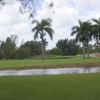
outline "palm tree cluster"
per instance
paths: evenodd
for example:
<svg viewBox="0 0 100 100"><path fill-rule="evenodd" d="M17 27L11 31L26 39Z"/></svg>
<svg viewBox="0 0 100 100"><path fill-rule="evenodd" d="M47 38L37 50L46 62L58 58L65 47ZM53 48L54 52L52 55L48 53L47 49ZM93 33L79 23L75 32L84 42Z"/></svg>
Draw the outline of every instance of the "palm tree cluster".
<svg viewBox="0 0 100 100"><path fill-rule="evenodd" d="M86 56L86 52L87 54L88 59L89 57L89 45L90 41L95 40L96 41L95 45L98 46L100 46L100 18L98 19L92 19L92 21L87 20L89 21L83 21L79 20L79 25L78 26L74 26L72 29L72 34L71 32L72 37L74 34L76 37L76 41L80 43L82 43L83 49L83 58L87 57Z"/></svg>

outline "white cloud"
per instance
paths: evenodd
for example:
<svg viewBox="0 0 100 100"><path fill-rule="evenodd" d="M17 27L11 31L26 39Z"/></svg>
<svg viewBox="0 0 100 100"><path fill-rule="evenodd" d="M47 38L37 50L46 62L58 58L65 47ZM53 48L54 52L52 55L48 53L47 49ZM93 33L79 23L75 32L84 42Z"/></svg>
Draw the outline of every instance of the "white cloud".
<svg viewBox="0 0 100 100"><path fill-rule="evenodd" d="M19 4L20 6L19 2L17 2L14 0L9 0L7 4L0 10L0 39L3 40L7 38L5 37L11 36L9 35L13 34L17 35L19 39L19 43L18 44L24 39L25 41L30 39L34 39L32 38L31 25L29 17L28 19L28 14L24 14L24 15L20 13L19 8Z"/></svg>
<svg viewBox="0 0 100 100"><path fill-rule="evenodd" d="M92 13L97 12L100 10L100 7L99 3L100 5L100 0L72 0L74 4L74 8L79 12L79 16L84 16L87 17L92 11ZM94 14L94 16L95 16L95 15Z"/></svg>
<svg viewBox="0 0 100 100"><path fill-rule="evenodd" d="M66 38L70 38L70 34L72 26L77 24L78 20L78 19L87 20L91 18L98 18L100 15L100 8L99 3L100 5L100 0L65 0L44 0L43 4L41 9L38 10L36 17L36 19L38 19L40 20L44 18L52 18L53 20L52 24L53 26L54 31L55 29L54 40L52 41L50 40L48 36L47 35L47 39L49 42L48 48L50 48L54 47L56 43L59 39ZM17 34L20 42L19 43L23 40L27 41L28 40L32 40L33 38L33 33L31 31L32 26L31 23L30 19L28 18L28 14L24 14L24 15L19 12L19 6L20 4L14 0L5 0L7 1L7 5L0 10L0 39L3 40L8 36L12 34ZM53 8L49 8L47 7L52 1L54 2L54 6Z"/></svg>

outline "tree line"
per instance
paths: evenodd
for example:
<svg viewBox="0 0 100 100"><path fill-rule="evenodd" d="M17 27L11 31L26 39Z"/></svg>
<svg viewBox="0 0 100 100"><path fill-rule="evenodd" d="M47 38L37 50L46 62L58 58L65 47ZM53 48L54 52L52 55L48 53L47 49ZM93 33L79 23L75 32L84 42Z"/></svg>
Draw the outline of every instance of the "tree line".
<svg viewBox="0 0 100 100"><path fill-rule="evenodd" d="M16 36L12 35L13 36L7 37L8 38L4 41L1 41L0 48L0 59L22 59L27 58L31 56L35 56L43 54L42 53L41 46L41 42L32 41L28 41L23 44L20 45L20 47L17 47L16 42L16 38L17 40Z"/></svg>
<svg viewBox="0 0 100 100"><path fill-rule="evenodd" d="M18 47L17 46L17 36L13 35L9 36L11 37L7 37L5 41L1 41L0 44L0 59L21 59L37 56L41 56L43 53L42 49L42 45L43 45L41 41L38 42L34 41L28 41L22 44ZM45 56L48 55L64 55L62 56L67 55L76 55L78 52L77 51L79 47L79 45L77 45L74 41L76 40L70 40L67 39L63 40L59 40L56 45L57 45L57 48L54 48L50 50L46 50L46 48L44 52L45 52Z"/></svg>
<svg viewBox="0 0 100 100"><path fill-rule="evenodd" d="M33 57L40 56L44 57L42 53L43 52L41 47L42 43L41 41L28 41L22 44L18 47L17 46L17 36L12 35L9 37L7 37L5 41L1 41L0 44L0 59L23 59ZM74 56L78 54L82 54L82 47L77 43L75 39L60 39L62 40L58 40L57 44L56 42L56 47L49 50L46 50L45 48L45 56L59 55L60 56ZM89 45L89 47L91 51L91 53L95 52L94 48L93 50L93 45ZM99 47L99 51L100 53L100 49Z"/></svg>

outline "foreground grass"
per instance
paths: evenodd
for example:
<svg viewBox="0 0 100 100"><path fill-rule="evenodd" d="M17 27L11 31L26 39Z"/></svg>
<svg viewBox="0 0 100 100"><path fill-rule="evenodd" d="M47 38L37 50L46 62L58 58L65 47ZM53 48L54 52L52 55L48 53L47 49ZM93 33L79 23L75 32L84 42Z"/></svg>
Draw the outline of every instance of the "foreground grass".
<svg viewBox="0 0 100 100"><path fill-rule="evenodd" d="M52 76L40 76L18 77L0 77L0 100L100 100L100 74L78 74L76 75L58 75Z"/></svg>
<svg viewBox="0 0 100 100"><path fill-rule="evenodd" d="M100 58L94 58L84 59L80 57L69 57L71 58L63 59L44 59L46 60L38 59L33 59L19 60L0 60L0 69L10 69L25 68L51 68L58 67L62 67L62 65L66 65L65 66L68 64L69 65L74 64L72 65L79 64L95 63L93 62L98 63L100 62Z"/></svg>

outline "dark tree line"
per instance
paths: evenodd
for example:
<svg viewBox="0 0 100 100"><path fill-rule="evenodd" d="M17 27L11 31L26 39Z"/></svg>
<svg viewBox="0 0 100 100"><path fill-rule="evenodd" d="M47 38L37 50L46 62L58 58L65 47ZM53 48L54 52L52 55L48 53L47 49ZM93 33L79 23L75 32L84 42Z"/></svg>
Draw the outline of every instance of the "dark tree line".
<svg viewBox="0 0 100 100"><path fill-rule="evenodd" d="M65 55L63 56L68 55L74 55L78 54L79 45L75 42L77 41L71 39L71 40L66 39L62 40L64 39L60 40L59 40L56 45L58 49L60 49L62 53L62 55Z"/></svg>
<svg viewBox="0 0 100 100"><path fill-rule="evenodd" d="M81 49L80 44L79 46L75 39L60 39L62 40L58 40L57 44L56 42L56 47L52 49L47 51L48 54L52 55L56 55L69 56L74 56L78 54L81 54Z"/></svg>
<svg viewBox="0 0 100 100"><path fill-rule="evenodd" d="M21 59L33 57L40 56L42 55L42 49L41 47L42 43L40 42L32 41L28 41L20 45L20 47L18 47L16 46L17 42L17 37L13 35L9 37L6 37L8 38L4 41L1 41L0 44L0 59ZM58 40L57 44L56 42L56 47L50 50L46 50L45 48L45 51L46 55L45 56L51 55L55 55L70 56L74 56L78 54L82 54L82 47L79 45L78 44L75 39L60 39L62 40ZM97 48L93 49L94 46L93 45L89 45L90 54L91 53L95 52L95 50L99 50L97 51L100 52L100 48Z"/></svg>
<svg viewBox="0 0 100 100"><path fill-rule="evenodd" d="M1 41L0 50L0 58L8 58L12 57L12 53L13 53L16 47L16 36L12 36L10 37L9 37L5 40L7 41Z"/></svg>
<svg viewBox="0 0 100 100"><path fill-rule="evenodd" d="M73 56L79 53L78 50L79 52L79 46L75 41L74 39L68 40L70 39L60 39L62 40L58 40L58 42L56 44L56 48L54 48L49 51L50 53L51 54L56 55L69 56Z"/></svg>
<svg viewBox="0 0 100 100"><path fill-rule="evenodd" d="M42 54L42 49L41 47L42 43L40 42L32 41L28 41L18 47L16 45L17 41L16 43L17 37L13 35L9 37L6 37L8 38L4 41L1 41L0 48L0 59L21 59L37 56L41 56ZM59 40L56 45L56 48L54 48L48 51L49 50L47 50L44 52L48 54L45 55L51 54L49 55L59 55L68 56L75 55L79 53L79 45L74 41L76 40L70 39L72 40L65 39L61 39L63 40Z"/></svg>
<svg viewBox="0 0 100 100"><path fill-rule="evenodd" d="M6 37L8 38L4 41L1 41L0 48L0 59L15 59L13 58L18 59L22 59L27 58L33 56L41 55L42 53L41 46L41 42L32 41L28 41L23 44L19 47L16 46L16 41L17 37L16 36L12 36L10 37Z"/></svg>

